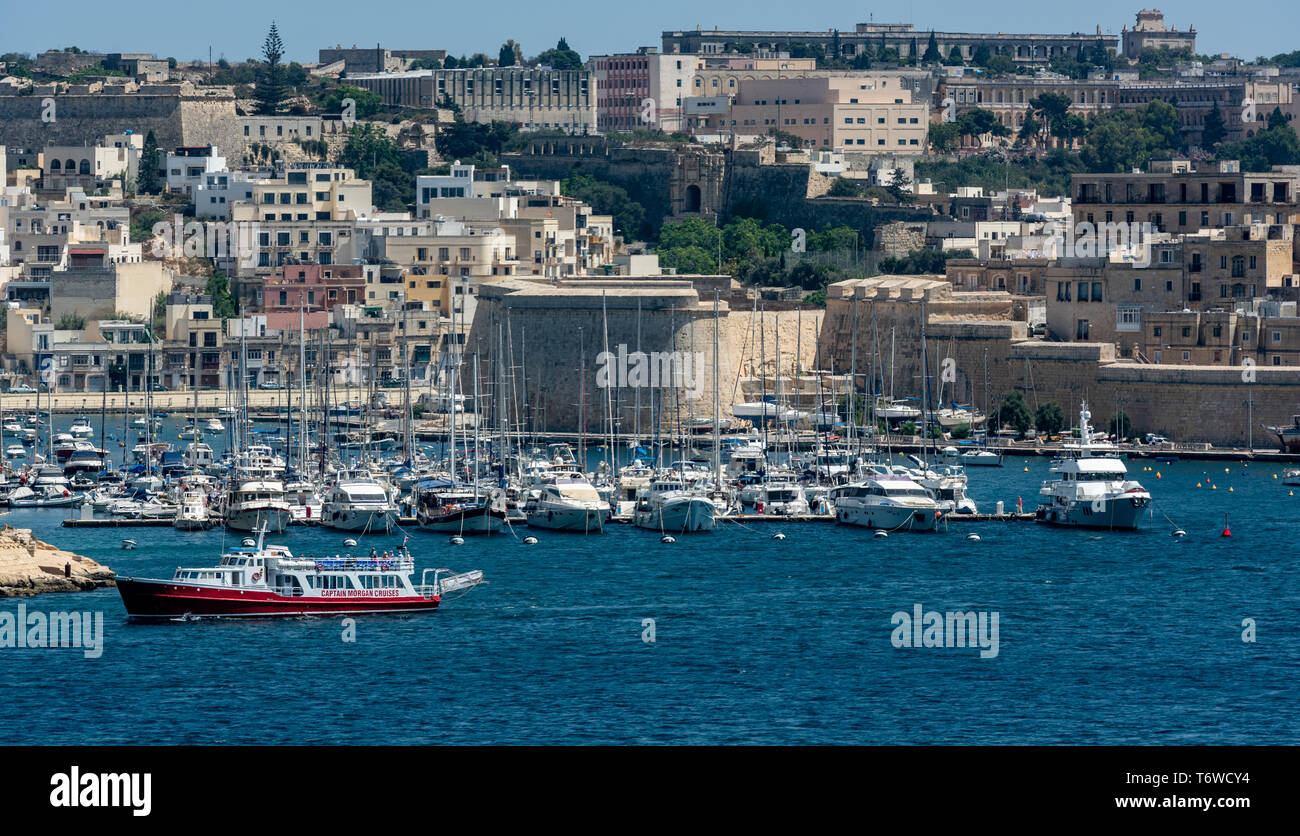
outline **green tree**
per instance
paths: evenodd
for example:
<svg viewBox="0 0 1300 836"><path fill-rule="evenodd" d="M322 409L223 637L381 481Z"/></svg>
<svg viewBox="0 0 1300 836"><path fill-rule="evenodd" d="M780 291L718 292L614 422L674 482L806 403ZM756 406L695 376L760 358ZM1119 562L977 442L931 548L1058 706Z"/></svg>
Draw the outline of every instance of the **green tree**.
<svg viewBox="0 0 1300 836"><path fill-rule="evenodd" d="M956 124L940 122L930 124L928 132L928 139L931 148L939 153L951 153L958 150L960 138L960 134Z"/></svg>
<svg viewBox="0 0 1300 836"><path fill-rule="evenodd" d="M986 67L991 59L991 52L987 44L980 42L975 48L972 55L972 64L978 67Z"/></svg>
<svg viewBox="0 0 1300 836"><path fill-rule="evenodd" d="M1239 159L1243 171L1269 171L1274 165L1300 165L1300 143L1294 130L1290 125L1281 125L1277 127L1261 131L1254 136L1220 146L1217 153L1218 159Z"/></svg>
<svg viewBox="0 0 1300 836"><path fill-rule="evenodd" d="M213 310L213 317L224 320L237 316L238 310L235 301L230 292L229 278L220 272L215 272L206 282L205 293L212 298Z"/></svg>
<svg viewBox="0 0 1300 836"><path fill-rule="evenodd" d="M1210 111L1206 114L1201 134L1201 144L1203 148L1211 149L1216 145L1224 141L1227 136L1226 124L1222 113L1216 100Z"/></svg>
<svg viewBox="0 0 1300 836"><path fill-rule="evenodd" d="M322 111L328 113L340 113L343 108L343 99L352 99L355 106L355 117L362 119L367 119L378 113L382 108L382 98L375 92L343 83L326 94L319 104Z"/></svg>
<svg viewBox="0 0 1300 836"><path fill-rule="evenodd" d="M1065 119L1071 103L1070 97L1064 94L1047 92L1030 99L1029 104L1030 112L1035 115L1042 125L1047 136L1060 136L1059 129Z"/></svg>
<svg viewBox="0 0 1300 836"><path fill-rule="evenodd" d="M941 55L937 43L934 31L931 30L928 40L927 47L922 57L922 62L928 64L941 62Z"/></svg>
<svg viewBox="0 0 1300 836"><path fill-rule="evenodd" d="M857 182L851 179L842 177L837 177L832 183L827 193L830 197L856 197L860 195L860 188Z"/></svg>
<svg viewBox="0 0 1300 836"><path fill-rule="evenodd" d="M1273 129L1279 127L1286 127L1288 124L1287 119L1280 109L1280 107L1275 107L1273 111L1269 114L1267 121L1267 129Z"/></svg>
<svg viewBox="0 0 1300 836"><path fill-rule="evenodd" d="M55 326L56 330L79 331L84 330L85 326L85 317L76 313L70 312L66 312L60 316Z"/></svg>
<svg viewBox="0 0 1300 836"><path fill-rule="evenodd" d="M894 168L891 173L891 180L889 184L886 188L890 195L899 203L903 203L905 199L910 199L912 192L912 182L910 176L902 168Z"/></svg>
<svg viewBox="0 0 1300 836"><path fill-rule="evenodd" d="M502 67L512 66L523 63L522 49L512 38L501 45L498 56L498 65Z"/></svg>
<svg viewBox="0 0 1300 836"><path fill-rule="evenodd" d="M619 186L600 181L588 174L573 172L562 181L561 188L565 195L578 198L591 206L598 213L612 215L615 230L622 233L626 241L636 237L644 237L645 209L641 204L631 199L626 190Z"/></svg>
<svg viewBox="0 0 1300 836"><path fill-rule="evenodd" d="M991 56L985 64L985 68L990 76L994 78L1012 74L1016 71L1017 67L1013 60L1007 56L1000 53Z"/></svg>
<svg viewBox="0 0 1300 836"><path fill-rule="evenodd" d="M555 48L545 51L536 57L535 62L559 70L581 70L583 66L582 58L578 53L570 48L565 38L561 37Z"/></svg>
<svg viewBox="0 0 1300 836"><path fill-rule="evenodd" d="M276 114L287 95L287 87L285 79L285 71L281 63L284 52L284 47L274 21L265 39L263 47L263 61L258 77L254 95L258 103L258 113L265 115Z"/></svg>
<svg viewBox="0 0 1300 836"><path fill-rule="evenodd" d="M1005 395L996 412L996 419L999 426L1009 426L1013 428L1022 436L1029 430L1033 423L1031 414L1021 392L1013 391Z"/></svg>
<svg viewBox="0 0 1300 836"><path fill-rule="evenodd" d="M148 131L144 141L138 166L138 171L136 181L136 189L138 194L155 194L159 191L161 183L160 170L159 147L154 133L152 129Z"/></svg>
<svg viewBox="0 0 1300 836"><path fill-rule="evenodd" d="M1058 434L1065 425L1065 417L1061 406L1054 402L1047 402L1040 405L1034 413L1033 423L1038 430L1049 435Z"/></svg>

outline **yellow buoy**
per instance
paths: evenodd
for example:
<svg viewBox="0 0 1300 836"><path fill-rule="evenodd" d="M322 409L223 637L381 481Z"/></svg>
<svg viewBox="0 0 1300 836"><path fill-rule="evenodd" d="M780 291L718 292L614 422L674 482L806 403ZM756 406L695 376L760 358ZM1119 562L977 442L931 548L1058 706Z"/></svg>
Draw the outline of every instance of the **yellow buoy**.
<svg viewBox="0 0 1300 836"><path fill-rule="evenodd" d="M1231 485L1229 488L1230 493L1231 492L1235 492L1233 487Z"/></svg>
<svg viewBox="0 0 1300 836"><path fill-rule="evenodd" d="M1196 486L1198 489L1202 487L1202 485L1199 481Z"/></svg>
<svg viewBox="0 0 1300 836"><path fill-rule="evenodd" d="M1161 478L1161 473L1157 471L1156 474L1156 478L1159 479Z"/></svg>
<svg viewBox="0 0 1300 836"><path fill-rule="evenodd" d="M1212 490L1217 490L1217 485L1212 485Z"/></svg>
<svg viewBox="0 0 1300 836"><path fill-rule="evenodd" d="M1275 472L1272 477L1273 479L1277 479L1277 475Z"/></svg>
<svg viewBox="0 0 1300 836"><path fill-rule="evenodd" d="M1294 496L1294 491L1289 491L1289 493L1288 495L1292 497Z"/></svg>
<svg viewBox="0 0 1300 836"><path fill-rule="evenodd" d="M1026 465L1023 470L1024 472L1028 472L1028 468Z"/></svg>
<svg viewBox="0 0 1300 836"><path fill-rule="evenodd" d="M1228 473L1229 472L1229 468L1226 468L1225 466L1224 471L1226 473Z"/></svg>

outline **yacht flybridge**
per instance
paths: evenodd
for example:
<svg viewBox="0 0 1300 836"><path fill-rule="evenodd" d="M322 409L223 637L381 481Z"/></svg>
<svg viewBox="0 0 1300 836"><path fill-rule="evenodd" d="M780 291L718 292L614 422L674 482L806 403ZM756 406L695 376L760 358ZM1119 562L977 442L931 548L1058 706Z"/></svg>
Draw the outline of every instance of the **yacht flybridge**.
<svg viewBox="0 0 1300 836"><path fill-rule="evenodd" d="M1142 514L1151 504L1151 495L1139 482L1127 478L1127 469L1111 443L1094 441L1089 423L1091 416L1085 401L1080 409L1080 442L1066 446L1066 453L1054 461L1050 469L1051 476L1040 488L1037 515L1039 521L1060 525L1115 529L1137 529Z"/></svg>

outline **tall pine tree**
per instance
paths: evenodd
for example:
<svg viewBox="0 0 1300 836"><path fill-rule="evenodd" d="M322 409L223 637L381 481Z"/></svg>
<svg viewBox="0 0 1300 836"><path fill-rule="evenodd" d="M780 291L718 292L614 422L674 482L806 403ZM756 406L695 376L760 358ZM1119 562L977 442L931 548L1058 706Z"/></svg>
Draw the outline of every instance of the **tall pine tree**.
<svg viewBox="0 0 1300 836"><path fill-rule="evenodd" d="M146 136L139 161L136 182L136 189L138 194L153 194L158 192L160 186L159 167L159 147L154 133L151 129Z"/></svg>
<svg viewBox="0 0 1300 836"><path fill-rule="evenodd" d="M285 80L285 70L281 62L284 52L284 48L274 21L264 42L263 53L264 61L256 82L255 97L258 103L258 112L263 115L272 115L277 113L281 104L287 96L287 86Z"/></svg>
<svg viewBox="0 0 1300 836"><path fill-rule="evenodd" d="M1226 139L1227 133L1225 121L1216 101L1210 112L1205 116L1200 143L1203 148L1209 149Z"/></svg>

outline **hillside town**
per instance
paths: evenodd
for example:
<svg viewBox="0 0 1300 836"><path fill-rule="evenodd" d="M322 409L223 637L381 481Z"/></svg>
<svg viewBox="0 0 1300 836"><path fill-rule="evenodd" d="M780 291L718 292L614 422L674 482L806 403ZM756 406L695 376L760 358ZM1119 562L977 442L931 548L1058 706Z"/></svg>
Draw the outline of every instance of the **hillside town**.
<svg viewBox="0 0 1300 836"><path fill-rule="evenodd" d="M536 388L529 406L554 430L599 432L600 413L575 408L603 326L611 343L682 349L687 325L714 328L713 299L719 299L719 420L745 419L744 403L825 381L842 409L848 387L878 397L916 397L943 358L957 363L945 399L994 412L1000 429L1033 430L1007 399L1064 409L1086 394L1134 431L1220 444L1255 443L1254 423L1289 423L1300 384L1300 286L1295 225L1300 222L1297 53L1253 60L1197 53L1197 29L1144 9L1116 35L939 32L880 22L827 31L666 30L635 52L581 56L564 41L531 57L511 38L496 55L456 56L441 44L319 46L316 62L287 61L281 31L272 23L258 60L189 62L142 53L94 53L71 47L0 56L0 290L6 299L0 389L17 394L169 393L408 387L428 405L447 404L454 377L526 362L495 333L507 319L530 339ZM540 337L563 320L587 324L585 347ZM1210 422L1186 405L1210 402L1230 418ZM712 393L697 402L695 418L713 417ZM940 346L919 366L923 332ZM599 306L621 311L616 322L591 317Z"/></svg>

